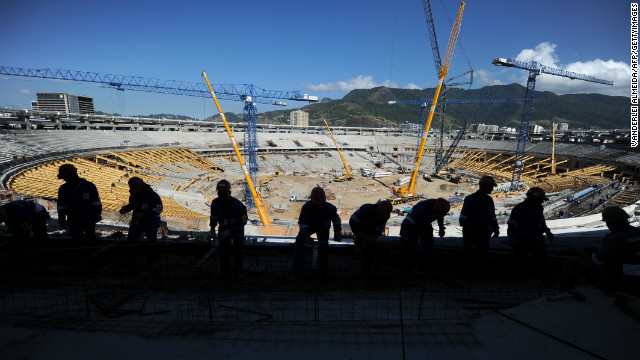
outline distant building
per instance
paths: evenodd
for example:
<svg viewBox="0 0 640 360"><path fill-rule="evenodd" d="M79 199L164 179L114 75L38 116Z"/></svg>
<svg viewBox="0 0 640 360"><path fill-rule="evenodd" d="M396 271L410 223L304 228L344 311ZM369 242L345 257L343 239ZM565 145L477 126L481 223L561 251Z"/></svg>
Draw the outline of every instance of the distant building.
<svg viewBox="0 0 640 360"><path fill-rule="evenodd" d="M569 124L567 123L560 123L556 126L558 126L556 130L559 131L568 131L569 127Z"/></svg>
<svg viewBox="0 0 640 360"><path fill-rule="evenodd" d="M483 131L486 133L494 133L499 131L499 129L498 125L484 125L483 127Z"/></svg>
<svg viewBox="0 0 640 360"><path fill-rule="evenodd" d="M480 123L481 124L472 124L470 128L471 128L471 132L476 133L482 133L484 129L484 124Z"/></svg>
<svg viewBox="0 0 640 360"><path fill-rule="evenodd" d="M532 134L539 134L543 132L544 130L544 128L538 125L533 124L535 125L529 125L529 133Z"/></svg>
<svg viewBox="0 0 640 360"><path fill-rule="evenodd" d="M58 112L66 114L95 114L93 99L91 97L62 93L36 93L37 101L31 101L31 108L35 111L45 111Z"/></svg>
<svg viewBox="0 0 640 360"><path fill-rule="evenodd" d="M306 112L300 110L296 110L291 112L290 113L290 125L303 126L308 126L309 122L309 114Z"/></svg>
<svg viewBox="0 0 640 360"><path fill-rule="evenodd" d="M499 131L503 133L515 133L516 131L516 129L511 127L503 127L499 128Z"/></svg>
<svg viewBox="0 0 640 360"><path fill-rule="evenodd" d="M422 128L420 125L421 124L414 123L410 123L406 122L404 123L399 125L399 127L402 131L409 132L418 132L423 129Z"/></svg>

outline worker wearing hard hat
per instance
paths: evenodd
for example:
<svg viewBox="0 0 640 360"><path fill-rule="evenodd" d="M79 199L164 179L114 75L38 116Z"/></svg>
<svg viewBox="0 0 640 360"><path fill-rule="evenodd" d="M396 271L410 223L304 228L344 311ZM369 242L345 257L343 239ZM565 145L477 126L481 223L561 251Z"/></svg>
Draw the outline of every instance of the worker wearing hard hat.
<svg viewBox="0 0 640 360"><path fill-rule="evenodd" d="M579 278L583 276L596 283L607 287L615 285L616 281L623 275L623 264L640 264L640 229L629 225L629 216L625 210L615 205L604 209L602 213L602 218L611 232L604 237L600 246L595 252L588 251L580 256L568 257L565 261L560 281L560 291L567 291L574 288Z"/></svg>
<svg viewBox="0 0 640 360"><path fill-rule="evenodd" d="M211 202L211 215L210 219L211 235L213 241L218 240L218 253L220 261L220 271L222 276L227 276L232 273L235 279L239 276L243 268L244 250L244 229L248 219L246 206L239 200L231 196L231 185L228 180L222 179L216 184L217 197ZM230 262L232 253L234 261L233 273L231 271ZM218 231L217 236L215 230L218 226Z"/></svg>
<svg viewBox="0 0 640 360"><path fill-rule="evenodd" d="M157 232L160 225L160 215L163 210L163 205L160 196L147 184L139 177L131 177L128 181L130 195L129 199L129 203L120 209L120 214L124 214L132 210L132 217L129 228L127 239L128 242L135 243L139 242L140 237L144 232L147 243L155 243L157 240Z"/></svg>
<svg viewBox="0 0 640 360"><path fill-rule="evenodd" d="M328 249L329 229L333 223L334 241L339 242L342 240L342 231L341 220L337 212L337 208L326 200L326 195L324 189L320 187L316 187L312 189L309 200L302 206L298 222L300 227L299 232L296 238L293 269L294 275L298 275L303 271L305 254L306 243L312 234L316 234L318 241L318 260L321 278L326 278L328 275Z"/></svg>
<svg viewBox="0 0 640 360"><path fill-rule="evenodd" d="M539 187L531 187L526 194L526 199L514 207L508 221L508 228L507 232L510 239L509 243L513 249L512 275L519 276L523 273L525 261L528 254L533 253L535 256L537 273L545 285L552 288L556 287L556 282L555 277L548 254L545 239L543 234L546 234L548 240L553 241L554 237L547 225L544 216L542 202L549 200L543 189Z"/></svg>
<svg viewBox="0 0 640 360"><path fill-rule="evenodd" d="M58 201L57 205L58 221L61 228L67 228L72 239L76 245L90 245L95 243L96 237L95 227L97 222L101 221L102 205L99 194L96 187L93 183L78 176L76 167L71 164L64 164L59 167L57 178L66 181L60 187L58 193Z"/></svg>
<svg viewBox="0 0 640 360"><path fill-rule="evenodd" d="M460 224L463 228L463 238L464 266L469 270L473 270L475 264L480 268L486 266L486 261L490 240L490 236L499 237L499 228L495 212L495 207L493 199L489 196L497 184L492 176L484 176L479 181L479 189L465 198L460 214L459 220Z"/></svg>
<svg viewBox="0 0 640 360"><path fill-rule="evenodd" d="M420 256L421 260L421 270L426 272L433 270L434 239L432 222L437 221L439 229L438 233L441 238L445 235L444 218L450 209L450 203L442 197L435 199L431 199L423 200L414 205L409 213L401 224L400 232L404 263L403 267L406 272L412 271L416 261L415 257ZM418 255L417 248L418 238L422 246L422 252Z"/></svg>
<svg viewBox="0 0 640 360"><path fill-rule="evenodd" d="M350 217L349 224L354 235L354 240L356 247L362 250L364 260L363 269L365 273L373 273L374 267L378 265L376 261L376 239L384 233L387 221L390 217L393 206L389 200L381 200L374 204L364 204Z"/></svg>

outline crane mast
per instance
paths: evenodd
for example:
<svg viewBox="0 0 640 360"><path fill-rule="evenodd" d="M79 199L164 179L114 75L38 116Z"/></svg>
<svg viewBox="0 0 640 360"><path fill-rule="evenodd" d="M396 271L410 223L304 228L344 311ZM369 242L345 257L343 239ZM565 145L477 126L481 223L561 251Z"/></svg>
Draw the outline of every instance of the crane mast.
<svg viewBox="0 0 640 360"><path fill-rule="evenodd" d="M440 67L439 78L435 93L429 112L428 117L426 121L416 159L415 167L411 175L409 183L395 191L395 195L404 198L415 196L416 181L426 142L427 137L431 124L439 95L444 79L447 75L460 29L465 2L461 2L460 8L452 29L447 47L444 61Z"/></svg>
<svg viewBox="0 0 640 360"><path fill-rule="evenodd" d="M233 145L234 150L244 174L246 182L250 191L257 209L257 212L264 226L268 226L272 225L272 221L269 216L267 209L261 196L256 190L253 181L244 161L228 123L219 103L215 93L204 70L203 69L202 75L206 81L208 87L211 95L214 101L225 126L228 135Z"/></svg>
<svg viewBox="0 0 640 360"><path fill-rule="evenodd" d="M353 179L353 175L350 170L342 153L339 147L337 142L334 137L330 128L325 118L323 118L323 120L336 147L338 151L346 171L345 175L336 179L339 181L349 180Z"/></svg>

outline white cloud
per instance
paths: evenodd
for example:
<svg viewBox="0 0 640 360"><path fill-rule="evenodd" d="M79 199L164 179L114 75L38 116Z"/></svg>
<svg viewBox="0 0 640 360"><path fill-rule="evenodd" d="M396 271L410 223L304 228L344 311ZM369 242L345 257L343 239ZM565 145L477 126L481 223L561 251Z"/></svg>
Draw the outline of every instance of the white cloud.
<svg viewBox="0 0 640 360"><path fill-rule="evenodd" d="M417 85L413 83L411 83L403 87L403 89L418 90L419 90L422 88Z"/></svg>
<svg viewBox="0 0 640 360"><path fill-rule="evenodd" d="M21 89L20 92L22 94L30 94L32 93L31 90L27 89Z"/></svg>
<svg viewBox="0 0 640 360"><path fill-rule="evenodd" d="M368 89L380 86L398 88L398 83L388 80L381 83L374 81L372 76L368 75L368 76L359 75L355 78L349 79L345 81L339 81L331 83L313 85L315 84L307 84L303 86L308 89L316 92L337 91L348 92L355 89Z"/></svg>
<svg viewBox="0 0 640 360"><path fill-rule="evenodd" d="M474 70L474 84L482 86L501 85L505 84L500 80L496 79L495 79L493 74L484 70Z"/></svg>
<svg viewBox="0 0 640 360"><path fill-rule="evenodd" d="M549 91L559 94L578 93L595 93L620 96L629 96L631 70L630 65L620 61L596 59L584 62L580 61L562 65L555 53L557 45L546 42L542 42L533 49L524 49L516 56L516 60L527 62L536 61L543 65L567 71L593 76L600 79L613 81L614 85L612 86L578 80L572 80L568 78L546 74L538 76L536 82L536 90ZM517 82L526 85L528 73L522 69L522 75L517 76Z"/></svg>

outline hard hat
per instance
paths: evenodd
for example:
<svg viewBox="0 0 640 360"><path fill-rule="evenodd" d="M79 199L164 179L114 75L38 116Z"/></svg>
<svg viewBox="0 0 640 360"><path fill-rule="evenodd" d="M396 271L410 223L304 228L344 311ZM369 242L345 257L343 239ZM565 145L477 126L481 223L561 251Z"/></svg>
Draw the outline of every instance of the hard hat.
<svg viewBox="0 0 640 360"><path fill-rule="evenodd" d="M549 200L545 193L543 189L539 187L532 187L527 191L526 196L528 197L526 198L543 200L544 201Z"/></svg>
<svg viewBox="0 0 640 360"><path fill-rule="evenodd" d="M317 204L321 204L326 202L326 197L324 189L320 187L316 187L312 189L310 196L312 203Z"/></svg>
<svg viewBox="0 0 640 360"><path fill-rule="evenodd" d="M376 205L377 205L376 208L379 215L384 218L388 219L393 209L393 206L390 200L379 200Z"/></svg>
<svg viewBox="0 0 640 360"><path fill-rule="evenodd" d="M443 217L447 214L450 209L450 204L446 199L442 198L437 198L434 203L434 210L437 217Z"/></svg>
<svg viewBox="0 0 640 360"><path fill-rule="evenodd" d="M479 184L481 186L497 186L497 184L492 176L485 176L481 178L480 177Z"/></svg>
<svg viewBox="0 0 640 360"><path fill-rule="evenodd" d="M602 212L602 217L603 221L608 222L620 222L625 221L629 219L628 213L621 208L617 206L611 206L606 208Z"/></svg>
<svg viewBox="0 0 640 360"><path fill-rule="evenodd" d="M143 187L145 183L144 182L140 177L132 177L128 180L128 184L132 193L135 193L141 190L142 190Z"/></svg>
<svg viewBox="0 0 640 360"><path fill-rule="evenodd" d="M77 169L74 165L66 163L67 164L64 164L59 167L58 176L59 179L63 179L68 176L78 175L77 174Z"/></svg>
<svg viewBox="0 0 640 360"><path fill-rule="evenodd" d="M229 191L231 190L231 186L229 181L225 179L221 179L217 184L216 189L218 191L225 190Z"/></svg>

